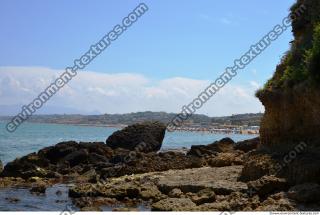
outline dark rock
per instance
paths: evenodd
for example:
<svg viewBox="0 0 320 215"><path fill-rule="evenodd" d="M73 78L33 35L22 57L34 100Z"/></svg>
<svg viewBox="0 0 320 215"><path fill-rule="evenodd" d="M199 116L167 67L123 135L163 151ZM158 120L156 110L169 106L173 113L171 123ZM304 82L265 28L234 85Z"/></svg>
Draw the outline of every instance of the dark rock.
<svg viewBox="0 0 320 215"><path fill-rule="evenodd" d="M32 177L45 177L47 173L44 169L39 167L28 160L28 157L22 157L24 158L14 160L14 161L8 163L4 168L1 174L1 177L20 177L26 179Z"/></svg>
<svg viewBox="0 0 320 215"><path fill-rule="evenodd" d="M307 203L315 202L319 202L320 200L320 194L319 196L320 190L320 186L319 184L311 183L307 183L305 184L301 184L290 188L288 192L288 197L299 202L309 202Z"/></svg>
<svg viewBox="0 0 320 215"><path fill-rule="evenodd" d="M0 162L0 175L3 170L3 165L1 159Z"/></svg>
<svg viewBox="0 0 320 215"><path fill-rule="evenodd" d="M11 197L6 197L5 200L9 201L11 203L16 203L20 201L20 199L19 198Z"/></svg>
<svg viewBox="0 0 320 215"><path fill-rule="evenodd" d="M50 160L51 163L57 163L58 161L66 156L71 153L77 151L78 147L78 143L74 141L69 141L67 142L63 142L59 143L54 146L48 147L43 149L38 152L39 156L44 157Z"/></svg>
<svg viewBox="0 0 320 215"><path fill-rule="evenodd" d="M192 148L187 152L187 155L201 157L216 155L217 155L217 152L212 150L210 146L211 145L194 145L190 147Z"/></svg>
<svg viewBox="0 0 320 215"><path fill-rule="evenodd" d="M84 148L88 151L90 155L93 154L97 154L104 157L109 159L109 158L113 156L113 150L109 147L107 147L105 143L101 142L80 142L79 145L80 148Z"/></svg>
<svg viewBox="0 0 320 215"><path fill-rule="evenodd" d="M288 184L286 180L282 178L278 178L274 176L263 176L263 177L255 181L251 181L247 183L248 187L249 195L253 195L257 194L260 196L264 197L268 195L277 191L284 191L288 189Z"/></svg>
<svg viewBox="0 0 320 215"><path fill-rule="evenodd" d="M88 155L88 151L85 149L81 149L77 151L75 151L67 155L63 160L64 161L68 162L70 165L72 167L84 162L87 161Z"/></svg>
<svg viewBox="0 0 320 215"><path fill-rule="evenodd" d="M113 157L113 150L105 144L101 142L93 143L90 142L86 143L79 143L72 141L67 142L62 142L52 146L41 149L38 153L32 153L8 163L1 174L2 177L20 177L27 179L31 177L50 178L60 178L64 175L77 174L82 174L90 169L95 168L100 169L109 163L109 159Z"/></svg>
<svg viewBox="0 0 320 215"><path fill-rule="evenodd" d="M251 139L238 142L234 145L234 147L236 150L240 150L246 152L248 152L252 150L257 149L258 145L260 142L260 137L256 137L256 138Z"/></svg>
<svg viewBox="0 0 320 215"><path fill-rule="evenodd" d="M141 152L151 152L160 150L165 133L167 127L163 123L157 122L144 122L146 123L136 124L127 127L120 131L115 132L107 139L106 144L113 149L119 148L123 148L131 151L135 150Z"/></svg>
<svg viewBox="0 0 320 215"><path fill-rule="evenodd" d="M243 164L242 155L238 153L219 153L218 155L208 160L208 162L209 166L216 167L230 166L235 165L241 165Z"/></svg>
<svg viewBox="0 0 320 215"><path fill-rule="evenodd" d="M301 151L293 149L293 150L285 155L281 163L285 164L286 168L282 168L281 174L287 179L289 183L293 185L297 184L314 183L318 183L320 176L320 156L319 149L310 149L310 151L302 153ZM289 161L290 162L285 162L284 158Z"/></svg>
<svg viewBox="0 0 320 215"><path fill-rule="evenodd" d="M46 175L44 176L47 178L57 178L57 179L62 177L62 175L56 172L52 171L48 171Z"/></svg>
<svg viewBox="0 0 320 215"><path fill-rule="evenodd" d="M30 190L31 193L42 194L44 194L46 191L46 185L44 184L36 184L38 185L34 185Z"/></svg>
<svg viewBox="0 0 320 215"><path fill-rule="evenodd" d="M303 210L310 211L306 208L302 209L297 208L295 203L289 199L288 199L287 195L283 192L279 192L281 193L277 193L270 196L264 201L259 204L259 206L254 210L261 211L294 211Z"/></svg>
<svg viewBox="0 0 320 215"><path fill-rule="evenodd" d="M232 139L228 138L224 138L220 140L208 145L197 145L191 146L191 148L187 155L191 155L201 157L210 155L217 155L217 153L224 152L230 152L234 151L233 145L234 147L234 142Z"/></svg>
<svg viewBox="0 0 320 215"><path fill-rule="evenodd" d="M63 191L60 190L56 191L56 195L59 196L63 195L62 194L62 192Z"/></svg>
<svg viewBox="0 0 320 215"><path fill-rule="evenodd" d="M109 161L109 159L102 155L94 153L90 153L90 151L87 158L88 159L88 163L96 165L96 164L103 163L108 163Z"/></svg>

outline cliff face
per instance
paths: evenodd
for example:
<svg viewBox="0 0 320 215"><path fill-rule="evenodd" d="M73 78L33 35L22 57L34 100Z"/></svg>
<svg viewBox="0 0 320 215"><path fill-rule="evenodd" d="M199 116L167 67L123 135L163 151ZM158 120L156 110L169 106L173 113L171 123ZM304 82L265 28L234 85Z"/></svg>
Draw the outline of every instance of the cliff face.
<svg viewBox="0 0 320 215"><path fill-rule="evenodd" d="M261 144L275 150L284 151L299 143L303 142L309 145L320 145L320 134L319 130L320 126L320 89L310 88L306 82L289 90L283 91L278 90L268 91L260 95L259 99L260 99L265 107L266 111L261 123L260 135L261 137Z"/></svg>
<svg viewBox="0 0 320 215"><path fill-rule="evenodd" d="M265 114L262 120L260 132L262 146L279 151L286 150L303 141L309 145L320 146L320 132L318 131L320 127L320 43L320 0L299 0L291 9L292 13L304 7L303 13L292 21L292 25L294 37L291 49L283 58L281 63L277 67L274 75L268 82L263 89L257 92L257 96L265 107Z"/></svg>

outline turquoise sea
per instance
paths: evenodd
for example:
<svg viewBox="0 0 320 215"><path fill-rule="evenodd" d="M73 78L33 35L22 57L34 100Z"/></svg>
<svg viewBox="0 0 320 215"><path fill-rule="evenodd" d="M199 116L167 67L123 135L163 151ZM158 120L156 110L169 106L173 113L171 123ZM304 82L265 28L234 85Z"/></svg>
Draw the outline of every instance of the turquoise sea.
<svg viewBox="0 0 320 215"><path fill-rule="evenodd" d="M47 124L25 123L18 128L13 134L6 131L4 122L0 122L0 159L4 164L15 159L15 158L23 156L29 153L37 151L44 147L54 145L60 142L71 140L87 142L91 142L96 141L101 142L105 142L106 138L118 129L116 128L71 125L51 124ZM184 132L167 132L161 149L173 149L185 147L189 148L193 145L208 144L225 137L229 137L236 141L238 141L255 137L254 135L228 134L214 134L206 133Z"/></svg>

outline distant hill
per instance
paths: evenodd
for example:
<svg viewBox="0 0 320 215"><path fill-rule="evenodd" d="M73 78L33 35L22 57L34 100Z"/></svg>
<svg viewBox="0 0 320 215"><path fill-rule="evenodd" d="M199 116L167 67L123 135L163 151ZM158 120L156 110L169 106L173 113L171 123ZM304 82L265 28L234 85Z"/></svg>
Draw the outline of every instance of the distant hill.
<svg viewBox="0 0 320 215"><path fill-rule="evenodd" d="M118 124L128 125L140 122L147 121L160 121L164 123L170 122L176 115L175 113L157 112L145 111L147 112L142 112L123 114L115 114L93 115L58 115L60 114L52 115L36 115L31 117L27 122L44 123L73 124L100 125L120 125ZM230 116L220 117L211 117L204 115L199 114L195 114L187 120L185 122L186 125L195 124L199 125L204 126L215 124L241 125L258 126L260 125L260 121L262 117L263 113L250 113L248 114L239 114ZM3 120L7 120L11 117L0 117Z"/></svg>

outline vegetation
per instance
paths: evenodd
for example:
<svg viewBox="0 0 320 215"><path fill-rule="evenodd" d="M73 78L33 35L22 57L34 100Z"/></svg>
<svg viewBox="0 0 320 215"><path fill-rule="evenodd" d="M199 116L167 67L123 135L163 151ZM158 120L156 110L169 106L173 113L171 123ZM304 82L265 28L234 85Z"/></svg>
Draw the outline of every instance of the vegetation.
<svg viewBox="0 0 320 215"><path fill-rule="evenodd" d="M301 15L292 21L292 25L293 33L295 38L292 42L291 48L284 56L277 68L272 78L265 84L264 88L258 91L255 95L258 97L266 90L291 88L296 85L303 82L308 81L308 83L313 83L318 85L320 81L320 70L319 72L320 64L320 16L319 12L320 8L320 1L316 0L301 0L290 9L293 14L303 3L307 9Z"/></svg>
<svg viewBox="0 0 320 215"><path fill-rule="evenodd" d="M313 38L313 47L310 49L306 51L305 60L306 66L306 70L310 72L310 76L317 81L320 81L320 76L319 72L320 68L320 24L319 22L315 28Z"/></svg>
<svg viewBox="0 0 320 215"><path fill-rule="evenodd" d="M130 125L136 123L147 121L159 121L164 123L168 123L177 115L173 113L157 112L145 111L147 112L142 112L123 114L115 114L93 115L38 115L32 116L28 122L41 123L73 124L100 125L120 125L118 124ZM243 125L256 126L260 125L260 121L262 117L262 113L252 114L241 114L229 116L221 117L210 117L205 115L195 114L185 121L185 125L198 125L205 126L213 124ZM0 120L6 120L10 119L10 117L0 117Z"/></svg>

